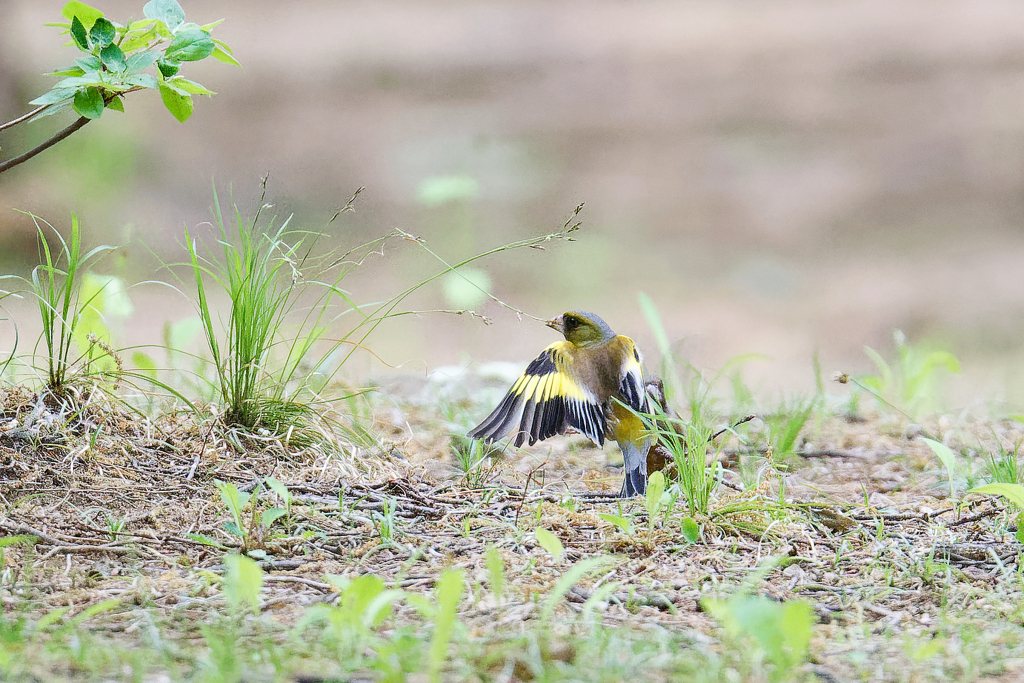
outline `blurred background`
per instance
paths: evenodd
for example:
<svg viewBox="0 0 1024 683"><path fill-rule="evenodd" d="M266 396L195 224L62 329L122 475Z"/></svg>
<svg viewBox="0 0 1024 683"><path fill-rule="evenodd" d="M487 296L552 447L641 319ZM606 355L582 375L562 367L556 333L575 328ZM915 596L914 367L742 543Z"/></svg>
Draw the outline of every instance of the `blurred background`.
<svg viewBox="0 0 1024 683"><path fill-rule="evenodd" d="M892 358L894 330L954 352L964 365L952 389L959 406L991 403L1013 410L1024 403L1024 26L1020 0L603 0L357 1L181 0L190 21L227 20L213 32L233 48L241 69L207 59L184 73L220 94L197 100L194 118L180 125L150 91L128 97L125 115L109 112L73 137L0 178L0 268L26 274L37 257L33 221L14 209L30 211L65 229L76 211L89 242L123 246L98 267L137 283L159 276L158 264L184 261L183 228L197 229L210 218L214 184L249 214L258 207L261 179L269 173L267 200L280 220L293 213L296 225L321 229L358 187L366 187L355 208L328 227L339 244L356 245L399 226L450 260L559 228L579 203L586 202L576 242L498 254L478 263L495 296L545 319L569 309L593 310L656 357L653 338L637 303L641 290L651 296L682 356L699 367L716 368L738 353L765 354L746 368L753 389L773 397L813 390L812 356L818 352L824 373L874 371L865 344ZM495 320L489 327L466 317L424 314L383 326L369 344L383 359L409 373L494 360L526 361L554 338L551 330L487 303L479 309ZM54 82L43 75L78 56L46 22L60 21L60 1L0 1L0 120L16 118ZM357 301L374 301L435 272L439 266L413 243L397 240L344 284ZM193 314L189 300L167 288L144 284L131 290L135 309L120 343L160 343L163 323ZM3 159L19 153L73 120L68 113L0 134ZM420 309L451 308L460 296L438 285L409 302ZM141 17L143 0L92 1L115 21ZM352 373L391 371L367 355Z"/></svg>

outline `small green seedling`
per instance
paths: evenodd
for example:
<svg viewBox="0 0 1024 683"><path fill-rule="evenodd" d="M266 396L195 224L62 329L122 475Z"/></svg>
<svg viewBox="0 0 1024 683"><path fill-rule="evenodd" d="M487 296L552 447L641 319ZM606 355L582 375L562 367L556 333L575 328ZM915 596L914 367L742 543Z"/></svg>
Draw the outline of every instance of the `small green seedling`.
<svg viewBox="0 0 1024 683"><path fill-rule="evenodd" d="M910 344L902 330L895 330L893 334L897 353L896 362L891 365L874 349L865 346L865 352L878 368L879 374L862 378L863 386L882 403L907 413L912 419L919 414L935 408L940 401L940 385L944 375L960 373L960 362L953 353L940 349L930 349Z"/></svg>
<svg viewBox="0 0 1024 683"><path fill-rule="evenodd" d="M956 466L956 456L949 447L942 443L931 439L922 437L922 439L931 449L939 459L946 470L949 481L950 498L954 497L954 493Z"/></svg>
<svg viewBox="0 0 1024 683"><path fill-rule="evenodd" d="M659 470L650 475L647 484L647 489L645 495L645 505L648 515L648 529L649 533L653 533L655 522L663 504L662 497L665 492L666 482L664 474Z"/></svg>
<svg viewBox="0 0 1024 683"><path fill-rule="evenodd" d="M441 680L440 671L447 658L449 645L453 636L457 620L457 609L465 587L464 576L462 570L445 570L438 579L436 595L437 603L437 611L435 619L434 631L429 650L428 671L432 683L436 683Z"/></svg>
<svg viewBox="0 0 1024 683"><path fill-rule="evenodd" d="M263 584L263 571L255 561L242 555L230 554L225 559L226 571L223 579L222 588L230 608L234 614L239 615L246 613L259 614L259 594Z"/></svg>
<svg viewBox="0 0 1024 683"><path fill-rule="evenodd" d="M693 545L700 540L701 536L700 528L696 521L691 517L685 517L681 523L681 531L683 538Z"/></svg>
<svg viewBox="0 0 1024 683"><path fill-rule="evenodd" d="M229 482L224 482L217 480L215 484L219 491L225 507L231 515L233 520L224 526L225 530L245 541L246 536L245 527L242 520L242 510L249 502L251 494L240 491L235 485Z"/></svg>
<svg viewBox="0 0 1024 683"><path fill-rule="evenodd" d="M264 481L265 485L274 493L278 496L284 506L283 509L277 508L271 508L263 512L264 521L264 526L269 527L274 521L282 516L289 520L291 519L292 495L285 485L274 477L267 477ZM275 514L270 515L270 522L267 521L267 513L275 510Z"/></svg>
<svg viewBox="0 0 1024 683"><path fill-rule="evenodd" d="M801 601L777 602L764 597L740 593L725 601L717 600L707 600L703 603L708 612L722 625L729 637L735 641L737 646L742 647L744 642L752 642L763 652L774 666L768 677L770 681L789 681L794 670L805 662L808 655L814 617L814 612L811 606Z"/></svg>
<svg viewBox="0 0 1024 683"><path fill-rule="evenodd" d="M561 559L564 553L564 549L563 545L557 536L551 532L541 527L535 528L535 534L538 544L542 547L557 560Z"/></svg>
<svg viewBox="0 0 1024 683"><path fill-rule="evenodd" d="M293 637L298 641L306 640L304 633L306 629L315 624L325 624L327 640L333 644L341 661L352 659L356 667L360 665L372 638L373 629L381 624L393 611L394 602L407 596L401 590L387 590L382 579L373 575L365 575L352 579L335 575L328 575L323 578L336 589L339 594L337 605L316 605L308 609L293 631Z"/></svg>
<svg viewBox="0 0 1024 683"><path fill-rule="evenodd" d="M284 489L285 508L270 507L257 514L259 495L263 488L262 482L252 494L240 491L234 484L217 480L215 484L219 491L226 510L230 513L232 520L223 525L224 530L238 538L241 542L243 550L253 554L257 553L264 554L264 551L254 549L264 542L272 525L278 520L287 515L290 503L290 495L280 482L275 481L278 487ZM214 540L197 534L193 539L208 545L217 545ZM250 508L246 515L245 511L246 505Z"/></svg>
<svg viewBox="0 0 1024 683"><path fill-rule="evenodd" d="M485 561L488 574L488 579L492 594L499 601L503 598L506 580L504 563L499 552L495 546L492 545L487 548L485 555Z"/></svg>

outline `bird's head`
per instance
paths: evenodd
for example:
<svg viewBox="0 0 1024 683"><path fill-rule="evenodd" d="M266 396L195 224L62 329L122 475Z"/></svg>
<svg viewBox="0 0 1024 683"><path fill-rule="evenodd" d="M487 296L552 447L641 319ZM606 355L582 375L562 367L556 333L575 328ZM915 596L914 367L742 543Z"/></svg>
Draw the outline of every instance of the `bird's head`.
<svg viewBox="0 0 1024 683"><path fill-rule="evenodd" d="M571 311L546 322L547 325L563 334L566 340L575 345L584 348L597 346L607 342L614 338L615 334L604 320L592 313L577 311Z"/></svg>

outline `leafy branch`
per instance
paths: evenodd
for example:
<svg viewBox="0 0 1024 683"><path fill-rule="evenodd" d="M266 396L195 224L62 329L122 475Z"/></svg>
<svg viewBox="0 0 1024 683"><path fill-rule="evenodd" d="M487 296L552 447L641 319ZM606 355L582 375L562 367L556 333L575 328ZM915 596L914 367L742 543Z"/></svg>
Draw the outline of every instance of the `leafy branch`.
<svg viewBox="0 0 1024 683"><path fill-rule="evenodd" d="M179 74L183 64L211 57L230 64L238 65L227 45L211 36L211 32L221 21L201 26L185 20L184 10L176 0L152 0L143 7L144 19L121 25L107 19L102 11L76 0L65 4L61 12L67 23L48 24L71 35L71 44L84 54L76 59L72 65L47 74L61 78L52 89L30 102L36 109L0 126L0 131L71 108L80 118L42 143L20 155L0 163L0 174L25 162L79 130L91 121L100 118L106 109L124 112L124 97L129 93L149 89L158 90L166 109L181 123L191 117L194 107L193 96L216 94L204 86Z"/></svg>

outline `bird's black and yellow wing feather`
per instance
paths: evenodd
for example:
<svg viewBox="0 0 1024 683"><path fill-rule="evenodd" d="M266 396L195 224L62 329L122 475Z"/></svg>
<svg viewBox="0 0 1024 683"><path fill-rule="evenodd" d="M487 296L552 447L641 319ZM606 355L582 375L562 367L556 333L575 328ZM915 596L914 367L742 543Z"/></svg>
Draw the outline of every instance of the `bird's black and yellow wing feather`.
<svg viewBox="0 0 1024 683"><path fill-rule="evenodd" d="M644 380L640 354L634 342L627 337L620 336L616 339L624 346L622 354L623 360L620 371L619 390L622 401L636 412L644 413L648 412L648 407L646 393L644 387Z"/></svg>
<svg viewBox="0 0 1024 683"><path fill-rule="evenodd" d="M594 393L584 386L573 371L570 359L571 349L569 342L561 341L550 345L531 363L517 380L497 407L482 423L469 433L469 437L483 439L488 443L499 440L509 433L514 434L513 443L517 448L528 440L529 445L558 434L563 434L571 427L582 433L596 443L603 446L607 424L605 410Z"/></svg>

